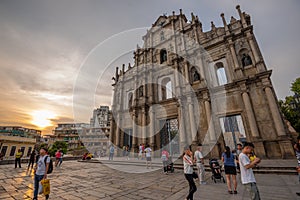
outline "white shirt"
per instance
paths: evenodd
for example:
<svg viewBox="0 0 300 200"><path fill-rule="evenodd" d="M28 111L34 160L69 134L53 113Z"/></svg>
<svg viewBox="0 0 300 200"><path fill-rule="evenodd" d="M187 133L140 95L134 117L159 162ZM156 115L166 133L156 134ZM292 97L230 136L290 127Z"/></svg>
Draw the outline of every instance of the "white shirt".
<svg viewBox="0 0 300 200"><path fill-rule="evenodd" d="M184 169L184 174L193 174L193 164L192 160L189 156L185 155L184 155L183 159Z"/></svg>
<svg viewBox="0 0 300 200"><path fill-rule="evenodd" d="M196 159L197 163L201 163L201 159L203 159L203 157L202 153L198 150L196 150L194 154L194 156Z"/></svg>
<svg viewBox="0 0 300 200"><path fill-rule="evenodd" d="M149 147L148 146L145 150L146 153L146 157L151 157L151 155L152 149Z"/></svg>
<svg viewBox="0 0 300 200"><path fill-rule="evenodd" d="M252 183L256 183L255 177L254 176L252 168L247 169L245 166L249 164L250 164L250 160L246 154L242 153L240 153L239 158L240 167L241 177L242 184Z"/></svg>
<svg viewBox="0 0 300 200"><path fill-rule="evenodd" d="M43 155L45 156L40 156L38 161L37 163L37 167L36 174L39 175L44 175L46 171L45 159L46 157L47 156L47 158L46 163L50 163L50 156L47 155Z"/></svg>

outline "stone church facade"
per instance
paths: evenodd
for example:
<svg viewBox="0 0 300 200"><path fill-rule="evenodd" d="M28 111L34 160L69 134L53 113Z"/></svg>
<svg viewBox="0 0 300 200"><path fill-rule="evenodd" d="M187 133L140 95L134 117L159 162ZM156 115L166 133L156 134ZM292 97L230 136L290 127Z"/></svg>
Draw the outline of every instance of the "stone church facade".
<svg viewBox="0 0 300 200"><path fill-rule="evenodd" d="M140 143L148 144L156 151L154 155L159 155L162 148L166 148L174 155L179 155L185 145L190 145L194 148L198 143L202 143L205 155L212 157L218 157L223 150L225 145L235 148L237 143L248 141L253 142L255 146L255 152L259 157L276 158L284 158L293 156L294 154L289 133L283 121L277 102L277 98L270 79L272 71L267 69L254 34L250 16L244 12L243 13L238 5L236 8L240 19L231 18L228 24L226 20L224 14L220 14L224 27L217 27L211 21L211 31L204 32L199 18L192 13L190 22L182 12L168 16L160 16L143 37L143 47L138 46L134 52L134 65L126 68L124 64L120 70L117 66L113 80L114 92L113 97L111 131L110 139L113 144L121 148L128 144L135 153Z"/></svg>

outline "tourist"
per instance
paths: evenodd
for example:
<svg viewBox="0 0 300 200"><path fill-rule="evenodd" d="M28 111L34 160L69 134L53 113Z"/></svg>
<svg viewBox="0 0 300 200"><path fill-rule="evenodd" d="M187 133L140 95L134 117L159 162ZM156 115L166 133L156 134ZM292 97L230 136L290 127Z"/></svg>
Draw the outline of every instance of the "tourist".
<svg viewBox="0 0 300 200"><path fill-rule="evenodd" d="M63 159L63 152L64 151L60 150L61 155L59 159L59 165L58 166L60 167L62 163Z"/></svg>
<svg viewBox="0 0 300 200"><path fill-rule="evenodd" d="M38 198L39 182L43 179L47 179L47 173L49 166L50 160L50 156L47 156L47 149L44 147L40 149L40 155L38 160L34 168L34 196L33 200L37 200ZM46 199L50 198L49 197L49 195L46 195Z"/></svg>
<svg viewBox="0 0 300 200"><path fill-rule="evenodd" d="M29 170L31 164L31 170L33 168L35 160L36 153L35 150L32 150L31 154L30 155L29 162L27 170Z"/></svg>
<svg viewBox="0 0 300 200"><path fill-rule="evenodd" d="M196 162L198 176L199 178L200 184L206 184L205 179L204 181L205 176L204 159L204 158L202 154L202 144L198 144L197 149L194 154L194 162Z"/></svg>
<svg viewBox="0 0 300 200"><path fill-rule="evenodd" d="M125 155L127 160L129 160L129 153L130 149L129 151L129 145L128 145L126 146L125 147Z"/></svg>
<svg viewBox="0 0 300 200"><path fill-rule="evenodd" d="M143 147L141 143L139 146L138 160L139 159L141 158L142 160L143 151Z"/></svg>
<svg viewBox="0 0 300 200"><path fill-rule="evenodd" d="M122 149L123 149L123 157L127 156L126 155L126 146L124 145Z"/></svg>
<svg viewBox="0 0 300 200"><path fill-rule="evenodd" d="M261 160L261 159L257 157L251 162L248 156L253 150L254 149L254 145L251 143L245 142L242 151L239 156L240 169L241 175L241 180L246 189L250 194L252 200L260 200L260 197L259 192L257 187L255 178L253 172L252 168L254 168Z"/></svg>
<svg viewBox="0 0 300 200"><path fill-rule="evenodd" d="M111 143L109 151L109 160L113 160L114 153L114 149L115 150L113 145Z"/></svg>
<svg viewBox="0 0 300 200"><path fill-rule="evenodd" d="M297 140L298 138L298 144L297 142L294 146L296 156L298 163L297 172L298 170L299 184L300 182L300 171L299 173L300 167L300 136L298 136Z"/></svg>
<svg viewBox="0 0 300 200"><path fill-rule="evenodd" d="M226 178L227 182L228 192L230 194L237 194L237 185L236 174L235 157L228 146L226 146L225 149L226 149L224 153L222 155L222 161L224 164ZM232 184L233 182L234 191L232 191Z"/></svg>
<svg viewBox="0 0 300 200"><path fill-rule="evenodd" d="M56 158L55 163L55 167L57 167L61 157L61 153L60 150L57 150L56 154L55 155L55 160Z"/></svg>
<svg viewBox="0 0 300 200"><path fill-rule="evenodd" d="M17 153L15 155L15 168L17 168L17 163L19 166L20 169L21 167L21 158L23 155L22 151L20 150L22 149L18 149Z"/></svg>
<svg viewBox="0 0 300 200"><path fill-rule="evenodd" d="M165 148L163 149L161 155L162 153L161 157L163 165L164 174L168 174L168 169L167 171L169 160L168 162L169 158L169 153Z"/></svg>
<svg viewBox="0 0 300 200"><path fill-rule="evenodd" d="M237 166L237 170L240 171L239 160L238 162L239 158L238 160L240 154L242 151L242 146L239 142L237 145L236 156Z"/></svg>
<svg viewBox="0 0 300 200"><path fill-rule="evenodd" d="M152 168L152 161L151 154L152 150L149 145L147 145L145 151L144 149L146 156L146 162L147 170L149 167L149 163L151 168Z"/></svg>
<svg viewBox="0 0 300 200"><path fill-rule="evenodd" d="M193 179L194 179L193 172L194 174L193 167L194 163L193 162L193 155L192 151L191 151L189 146L186 146L184 150L183 160L184 168L184 173L185 177L187 180L189 184L189 193L186 198L186 200L193 200L193 196L194 194L197 190L197 188Z"/></svg>

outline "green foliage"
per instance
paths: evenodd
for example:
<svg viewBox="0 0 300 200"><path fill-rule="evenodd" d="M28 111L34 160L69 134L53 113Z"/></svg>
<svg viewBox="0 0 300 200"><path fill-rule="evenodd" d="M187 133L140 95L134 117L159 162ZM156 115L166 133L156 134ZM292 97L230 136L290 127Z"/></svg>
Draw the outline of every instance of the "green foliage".
<svg viewBox="0 0 300 200"><path fill-rule="evenodd" d="M281 100L278 102L282 113L283 113L286 119L288 120L298 133L300 133L300 106L299 102L298 105L295 100L294 96L288 96L284 99L286 100ZM291 89L295 94L300 94L300 78L297 78L292 84Z"/></svg>
<svg viewBox="0 0 300 200"><path fill-rule="evenodd" d="M56 141L49 150L49 154L52 156L55 156L55 154L57 151L58 150L62 150L65 155L67 153L67 149L68 145L66 142L62 141Z"/></svg>
<svg viewBox="0 0 300 200"><path fill-rule="evenodd" d="M300 77L298 78L292 83L291 90L292 91L295 93L300 94Z"/></svg>

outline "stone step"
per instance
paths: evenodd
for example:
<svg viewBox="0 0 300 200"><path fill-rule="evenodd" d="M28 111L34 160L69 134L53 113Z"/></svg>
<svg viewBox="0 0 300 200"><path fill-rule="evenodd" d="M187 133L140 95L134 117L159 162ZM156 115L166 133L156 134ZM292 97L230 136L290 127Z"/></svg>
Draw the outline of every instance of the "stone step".
<svg viewBox="0 0 300 200"><path fill-rule="evenodd" d="M292 175L296 175L298 174L295 167L272 167L266 166L268 167L261 166L253 169L253 172L259 174L279 174ZM88 160L82 161L84 160L77 160L80 162L95 163L99 163L109 165L124 165L141 166L146 167L146 163L145 162L135 161L118 161L98 160ZM177 163L173 165L175 169L183 170L183 164L179 164ZM152 164L153 167L162 168L162 163L154 162ZM209 165L205 165L205 170L207 171L211 171ZM194 166L194 170L196 170L196 166ZM223 168L222 171L224 172Z"/></svg>

